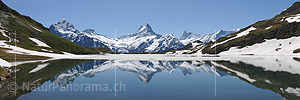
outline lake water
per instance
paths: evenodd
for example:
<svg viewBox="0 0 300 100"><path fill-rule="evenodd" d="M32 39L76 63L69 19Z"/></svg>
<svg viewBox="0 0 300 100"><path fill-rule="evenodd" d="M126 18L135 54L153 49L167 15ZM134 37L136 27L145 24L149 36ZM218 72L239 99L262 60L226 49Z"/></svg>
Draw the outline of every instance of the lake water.
<svg viewBox="0 0 300 100"><path fill-rule="evenodd" d="M300 63L298 58L291 57L287 58L280 58L268 57L270 58L221 60L215 61L206 60L176 61L165 61L153 60L149 61L133 60L60 60L44 62L39 62L23 64L18 66L17 79L18 89L16 92L16 97L13 96L13 92L2 94L2 98L11 98L21 100L284 100L284 98L290 100L300 100L300 75L299 68ZM32 90L26 90L29 86ZM4 91L3 86L0 90ZM38 88L33 88L35 86Z"/></svg>

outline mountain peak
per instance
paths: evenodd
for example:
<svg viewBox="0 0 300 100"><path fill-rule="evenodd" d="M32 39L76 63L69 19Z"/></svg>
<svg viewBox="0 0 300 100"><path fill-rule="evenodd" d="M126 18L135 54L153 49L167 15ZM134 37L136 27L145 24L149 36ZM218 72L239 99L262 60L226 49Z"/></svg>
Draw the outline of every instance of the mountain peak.
<svg viewBox="0 0 300 100"><path fill-rule="evenodd" d="M144 27L151 28L149 24L147 23L142 26Z"/></svg>
<svg viewBox="0 0 300 100"><path fill-rule="evenodd" d="M60 27L69 28L74 28L74 25L73 25L66 20L67 19L63 19L56 24L62 26Z"/></svg>
<svg viewBox="0 0 300 100"><path fill-rule="evenodd" d="M183 34L187 34L187 33L186 29L183 33Z"/></svg>
<svg viewBox="0 0 300 100"><path fill-rule="evenodd" d="M133 37L137 36L135 37L138 38L148 36L160 36L160 35L155 33L152 29L150 25L147 23L142 26L140 26L136 32L128 35L122 36L118 39L121 39Z"/></svg>
<svg viewBox="0 0 300 100"><path fill-rule="evenodd" d="M281 16L281 17L286 15L295 14L299 14L300 12L300 1L298 1L296 2L289 7L283 11L278 15L276 16Z"/></svg>
<svg viewBox="0 0 300 100"><path fill-rule="evenodd" d="M60 24L69 23L69 21L68 23L66 19L62 19L62 20L57 23Z"/></svg>
<svg viewBox="0 0 300 100"><path fill-rule="evenodd" d="M97 34L95 30L91 29L87 29L82 32L84 32L90 34Z"/></svg>
<svg viewBox="0 0 300 100"><path fill-rule="evenodd" d="M137 32L153 32L152 28L151 27L147 22L146 24L145 24L139 28Z"/></svg>
<svg viewBox="0 0 300 100"><path fill-rule="evenodd" d="M173 37L174 37L172 33L167 34L163 35L163 37L170 37L168 36Z"/></svg>
<svg viewBox="0 0 300 100"><path fill-rule="evenodd" d="M186 39L192 35L193 33L192 32L188 32L185 30L180 38L180 40L182 40Z"/></svg>
<svg viewBox="0 0 300 100"><path fill-rule="evenodd" d="M218 34L225 31L221 30L220 30L215 33Z"/></svg>
<svg viewBox="0 0 300 100"><path fill-rule="evenodd" d="M75 25L73 25L64 19L63 19L56 24L54 24L50 26L50 30L56 30L60 31L69 32L70 31L75 33L79 33L79 31L73 26Z"/></svg>

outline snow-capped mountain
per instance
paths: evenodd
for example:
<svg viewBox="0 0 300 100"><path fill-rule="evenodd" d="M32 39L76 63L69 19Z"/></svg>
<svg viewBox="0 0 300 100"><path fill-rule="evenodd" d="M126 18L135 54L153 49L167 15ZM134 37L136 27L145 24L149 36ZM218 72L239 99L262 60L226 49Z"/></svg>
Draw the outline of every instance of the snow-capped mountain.
<svg viewBox="0 0 300 100"><path fill-rule="evenodd" d="M169 34L163 35L163 36L154 32L149 24L146 24L142 26L134 33L120 37L117 41L116 44L118 47L122 47L127 49L127 52L162 52L169 49L175 49L182 48L183 46L183 45L178 39L173 36ZM119 50L119 52L123 52L121 51Z"/></svg>
<svg viewBox="0 0 300 100"><path fill-rule="evenodd" d="M115 39L107 37L97 34L94 30L90 29L85 30L81 32L77 30L74 26L65 20L63 20L55 24L51 25L49 29L50 29L50 31L57 35L67 39L73 42L82 46L90 47L95 48L102 47L110 49L121 53L142 52L163 52L170 49L178 49L183 47L184 45L176 38L173 35L169 34L163 35L157 34L154 32L149 24L146 24L142 26L134 33L122 36L119 38Z"/></svg>
<svg viewBox="0 0 300 100"><path fill-rule="evenodd" d="M92 29L87 29L81 32L74 27L74 25L73 25L65 20L66 19L64 19L55 24L51 25L49 29L50 31L50 32L54 33L54 34L64 38L70 40L70 41L82 46L96 48L109 48L110 46L111 41L113 41L113 39L106 37L102 35L98 34Z"/></svg>
<svg viewBox="0 0 300 100"><path fill-rule="evenodd" d="M225 74L215 69L216 68L207 64L206 65L204 61L193 61L189 62L183 61L148 61L128 60L95 60L93 61L85 62L78 65L73 68L56 75L50 79L53 82L57 83L61 86L65 86L72 83L77 77L82 76L89 77L94 77L97 73L106 71L112 69L116 67L121 70L124 71L136 74L140 80L145 82L148 83L156 73L163 72L172 73L174 70L179 69L183 72L184 75L192 74L194 73L201 72L217 74L219 76L223 76L227 74Z"/></svg>
<svg viewBox="0 0 300 100"><path fill-rule="evenodd" d="M186 45L194 41L198 40L202 38L202 35L198 34L195 34L191 32L184 31L181 37L179 38L181 42L185 45Z"/></svg>
<svg viewBox="0 0 300 100"><path fill-rule="evenodd" d="M193 42L199 40L204 43L207 43L211 41L213 42L220 38L232 33L239 31L239 29L233 29L235 30L227 31L221 30L215 33L201 34L197 34L190 32L188 32L184 31L184 32L180 38L180 40L184 45L188 45L188 44Z"/></svg>

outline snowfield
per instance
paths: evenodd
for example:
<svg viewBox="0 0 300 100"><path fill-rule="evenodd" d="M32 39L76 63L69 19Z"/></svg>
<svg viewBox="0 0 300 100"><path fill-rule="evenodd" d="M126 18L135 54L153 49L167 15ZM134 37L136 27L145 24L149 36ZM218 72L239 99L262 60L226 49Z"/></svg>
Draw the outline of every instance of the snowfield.
<svg viewBox="0 0 300 100"><path fill-rule="evenodd" d="M239 55L246 54L263 55L300 55L298 54L294 54L293 51L300 48L300 37L291 37L293 38L283 39L276 39L266 40L265 42L261 43L253 44L255 45L245 47L240 49L236 47L232 47L227 51L221 52L220 55Z"/></svg>
<svg viewBox="0 0 300 100"><path fill-rule="evenodd" d="M300 14L297 14L290 17L284 19L290 23L295 22L300 22Z"/></svg>

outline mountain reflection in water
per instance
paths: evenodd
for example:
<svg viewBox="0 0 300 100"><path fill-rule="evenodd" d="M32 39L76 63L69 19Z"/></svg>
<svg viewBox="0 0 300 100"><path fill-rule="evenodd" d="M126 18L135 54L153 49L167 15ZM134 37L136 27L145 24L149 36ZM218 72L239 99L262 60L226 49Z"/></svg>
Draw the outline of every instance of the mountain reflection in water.
<svg viewBox="0 0 300 100"><path fill-rule="evenodd" d="M76 81L77 83L84 80L80 76L93 80L99 80L98 73L105 73L116 68L119 71L129 73L122 77L130 77L127 75L134 75L145 84L149 84L146 86L158 87L154 84L158 83L164 74L159 73L165 73L176 74L180 73L187 78L190 78L195 81L179 78L178 76L174 77L178 84L192 84L199 80L197 73L206 73L207 75L201 78L208 77L214 74L220 81L224 80L228 80L227 85L234 84L251 84L251 85L264 90L272 90L275 95L264 97L256 97L259 99L278 99L276 95L277 94L281 95L281 99L294 100L300 100L300 59L296 57L261 57L253 59L251 58L247 59L235 58L224 60L207 60L173 61L153 60L149 61L135 60L114 60L116 59L108 60L61 60L42 62L28 63L17 66L18 72L17 84L21 87L21 82L31 82L38 81L43 84L48 84L52 83L57 84L62 87L65 87L72 84ZM48 93L24 91L18 90L16 98L21 99L32 97L39 97L31 93L41 93L44 95L49 95ZM0 92L2 92L1 99L10 99L15 97L2 87ZM249 99L255 99L255 92L263 91L250 87L244 87L244 89L253 90L253 92L249 92L249 96L254 98L247 98ZM135 84L132 86L142 87L140 83L136 83L128 82L132 79L124 78L128 83ZM237 82L230 79L231 77L235 77L245 82ZM45 65L46 67L37 70L38 65ZM208 98L206 99L217 100L223 96L218 96L215 99ZM188 87L175 87L179 90ZM153 91L150 89L145 89L142 91ZM155 79L154 83L149 82L154 79ZM230 93L234 90L226 90ZM132 92L125 92L126 95L130 93ZM214 84L212 80L209 84ZM219 82L219 86L224 84ZM268 91L265 95L270 95ZM242 99L237 96L237 100ZM162 84L161 85L165 87L169 87ZM181 98L179 94L177 99ZM221 78L225 76L229 78ZM229 95L236 95L234 94L226 94ZM133 93L129 95L135 94Z"/></svg>

